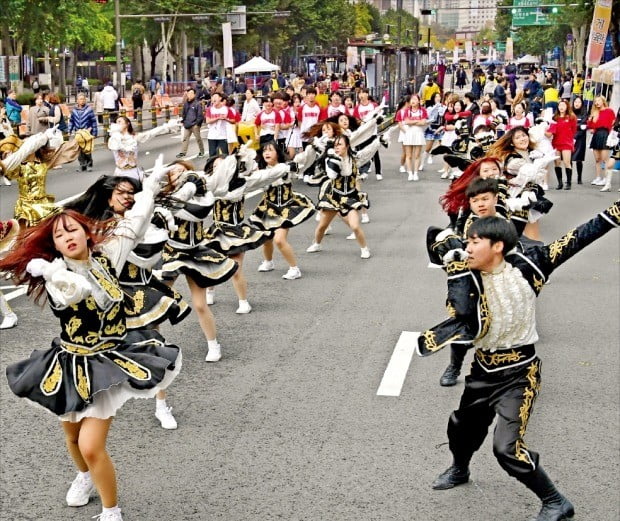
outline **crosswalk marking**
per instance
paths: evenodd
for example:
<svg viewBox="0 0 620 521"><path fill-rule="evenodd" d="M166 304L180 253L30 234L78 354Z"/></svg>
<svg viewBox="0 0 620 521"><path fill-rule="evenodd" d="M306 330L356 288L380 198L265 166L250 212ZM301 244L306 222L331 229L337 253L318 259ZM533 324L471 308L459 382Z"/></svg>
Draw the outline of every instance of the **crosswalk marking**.
<svg viewBox="0 0 620 521"><path fill-rule="evenodd" d="M18 297L25 294L27 291L27 286L22 286L17 289L5 295L5 300L9 301Z"/></svg>
<svg viewBox="0 0 620 521"><path fill-rule="evenodd" d="M420 332L402 331L394 349L393 353L376 394L379 396L399 396L401 392L415 348L417 344L417 339L420 335Z"/></svg>

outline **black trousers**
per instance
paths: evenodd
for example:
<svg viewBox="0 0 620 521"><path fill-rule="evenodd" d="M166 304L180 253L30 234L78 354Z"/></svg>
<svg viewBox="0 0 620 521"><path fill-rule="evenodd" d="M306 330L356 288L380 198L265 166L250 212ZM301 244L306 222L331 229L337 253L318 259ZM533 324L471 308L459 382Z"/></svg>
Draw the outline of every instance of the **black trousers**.
<svg viewBox="0 0 620 521"><path fill-rule="evenodd" d="M93 163L92 154L88 153L90 154L85 153L81 150L80 150L78 158L79 163L83 172L86 168L90 167L92 168L93 167Z"/></svg>
<svg viewBox="0 0 620 521"><path fill-rule="evenodd" d="M535 357L532 361L520 366L505 369L490 373L485 372L475 360L472 364L472 370L465 380L465 387L458 409L453 412L450 418L447 429L450 449L456 465L467 466L474 452L478 450L486 437L489 427L497 415L497 422L493 436L493 451L501 467L510 475L519 480L535 470L540 456L527 448L523 439L536 397L540 389L541 379L541 361Z"/></svg>

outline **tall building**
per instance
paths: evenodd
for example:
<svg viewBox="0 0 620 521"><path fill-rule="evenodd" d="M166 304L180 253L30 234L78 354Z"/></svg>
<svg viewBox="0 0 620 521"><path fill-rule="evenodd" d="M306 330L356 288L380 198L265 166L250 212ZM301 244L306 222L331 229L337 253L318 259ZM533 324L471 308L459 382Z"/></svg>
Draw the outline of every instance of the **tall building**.
<svg viewBox="0 0 620 521"><path fill-rule="evenodd" d="M368 0L368 3L371 4L379 10L382 15L387 11L391 9L396 10L398 5L399 0ZM419 17L420 13L421 4L423 0L402 0L402 9L407 12L414 16Z"/></svg>
<svg viewBox="0 0 620 521"><path fill-rule="evenodd" d="M497 11L496 4L496 0L426 0L421 8L428 9L436 9L436 19L439 24L445 27L449 27L459 31L469 29L479 31L489 23L494 24Z"/></svg>

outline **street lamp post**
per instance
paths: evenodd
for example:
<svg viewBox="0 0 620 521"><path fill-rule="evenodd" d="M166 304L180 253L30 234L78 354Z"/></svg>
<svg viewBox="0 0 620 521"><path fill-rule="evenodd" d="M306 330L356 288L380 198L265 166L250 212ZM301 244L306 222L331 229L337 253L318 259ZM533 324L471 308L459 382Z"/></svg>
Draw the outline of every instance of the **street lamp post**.
<svg viewBox="0 0 620 521"><path fill-rule="evenodd" d="M116 85L119 90L119 94L122 95L121 84L121 51L122 41L121 37L120 16L120 0L115 0L114 8L115 10L115 36L116 72Z"/></svg>
<svg viewBox="0 0 620 521"><path fill-rule="evenodd" d="M298 70L299 70L299 49L305 50L305 46L300 44L296 43L296 60L295 65Z"/></svg>

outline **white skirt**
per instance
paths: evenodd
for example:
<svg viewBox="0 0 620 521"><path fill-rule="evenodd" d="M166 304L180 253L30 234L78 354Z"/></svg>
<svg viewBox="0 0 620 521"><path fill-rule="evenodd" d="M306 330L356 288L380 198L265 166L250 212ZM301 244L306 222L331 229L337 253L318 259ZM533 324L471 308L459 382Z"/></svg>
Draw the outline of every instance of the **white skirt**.
<svg viewBox="0 0 620 521"><path fill-rule="evenodd" d="M299 127L294 127L288 139L287 137L286 145L287 147L297 149L302 148L302 144L301 135Z"/></svg>
<svg viewBox="0 0 620 521"><path fill-rule="evenodd" d="M424 135L424 128L420 126L414 125L409 125L405 132L403 139L403 145L408 146L422 146L426 144L426 141Z"/></svg>
<svg viewBox="0 0 620 521"><path fill-rule="evenodd" d="M440 145L450 147L458 137L455 131L453 130L446 130L441 140Z"/></svg>

